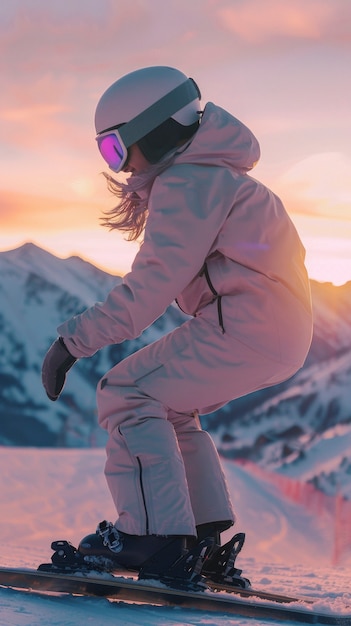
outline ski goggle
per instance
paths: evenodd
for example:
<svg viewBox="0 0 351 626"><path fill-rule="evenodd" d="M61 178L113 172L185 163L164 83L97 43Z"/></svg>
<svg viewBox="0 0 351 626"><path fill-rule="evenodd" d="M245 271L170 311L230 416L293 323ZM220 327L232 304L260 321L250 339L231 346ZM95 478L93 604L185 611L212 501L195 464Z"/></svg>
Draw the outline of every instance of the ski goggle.
<svg viewBox="0 0 351 626"><path fill-rule="evenodd" d="M128 156L128 151L118 131L118 126L113 128L108 129L96 137L96 139L100 153L108 165L110 169L117 173L121 171L127 160Z"/></svg>
<svg viewBox="0 0 351 626"><path fill-rule="evenodd" d="M128 122L107 128L98 134L96 138L99 150L102 156L107 163L110 169L117 173L121 171L127 160L128 156L128 148L169 118L175 113L198 97L200 95L197 87L193 80L189 78L150 106Z"/></svg>

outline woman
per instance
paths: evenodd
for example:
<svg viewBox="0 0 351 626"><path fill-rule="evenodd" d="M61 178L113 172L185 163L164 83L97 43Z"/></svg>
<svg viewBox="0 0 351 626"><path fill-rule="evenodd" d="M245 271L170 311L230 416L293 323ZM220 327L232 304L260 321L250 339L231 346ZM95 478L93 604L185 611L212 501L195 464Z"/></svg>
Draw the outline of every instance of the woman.
<svg viewBox="0 0 351 626"><path fill-rule="evenodd" d="M55 401L61 393L66 373L76 359L90 356L104 346L136 337L165 311L174 299L191 318L175 330L114 366L99 382L97 396L100 425L108 431L106 477L118 514L116 523L101 526L98 541L84 540L80 549L88 553L113 555L118 563L137 568L162 549L165 556L169 545L173 560L181 551L183 537L201 538L211 535L219 542L219 533L234 523L234 514L217 452L209 435L201 429L198 415L211 412L235 398L288 379L303 365L311 342L312 322L309 283L304 264L304 248L279 198L247 174L259 159L259 144L248 128L221 108L209 102L200 112L200 93L194 81L175 68L153 66L130 73L115 82L101 97L96 112L97 144L112 171L131 173L125 184L106 174L110 188L120 199L119 205L105 216L105 225L127 232L130 240L145 235L131 270L102 303L97 304L58 327L59 339L51 346L43 365L43 383L49 397Z"/></svg>

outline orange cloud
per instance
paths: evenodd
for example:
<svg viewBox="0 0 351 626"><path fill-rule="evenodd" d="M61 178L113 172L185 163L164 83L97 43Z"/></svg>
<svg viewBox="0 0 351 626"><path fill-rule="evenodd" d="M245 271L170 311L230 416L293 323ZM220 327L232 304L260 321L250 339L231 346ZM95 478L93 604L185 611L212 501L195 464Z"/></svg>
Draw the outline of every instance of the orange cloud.
<svg viewBox="0 0 351 626"><path fill-rule="evenodd" d="M91 201L71 200L35 195L31 195L20 192L0 190L0 208L1 230L2 234L27 230L33 232L54 232L82 227L87 228L97 226L101 212L105 207Z"/></svg>
<svg viewBox="0 0 351 626"><path fill-rule="evenodd" d="M332 2L325 0L309 0L308 4L305 0L294 0L294 2L283 2L279 0L265 0L264 4L261 0L247 0L234 6L227 6L218 10L218 18L223 28L237 35L242 39L250 43L260 43L269 42L273 39L299 39L316 40L327 37L335 39L342 33L346 36L348 24L351 18L351 4L336 0ZM340 19L342 13L344 19Z"/></svg>
<svg viewBox="0 0 351 626"><path fill-rule="evenodd" d="M18 142L20 149L30 147L34 148L40 144L47 143L52 147L55 140L61 142L65 137L69 136L68 132L71 126L71 135L76 130L72 120L74 114L72 102L75 102L75 77L56 77L51 74L47 73L43 75L32 75L29 82L27 77L16 80L9 80L6 84L6 89L3 93L0 108L0 117L2 142L9 145L13 150Z"/></svg>
<svg viewBox="0 0 351 626"><path fill-rule="evenodd" d="M310 155L290 168L276 181L275 189L286 201L287 206L292 212L319 217L328 217L334 220L351 221L350 207L351 203L351 182L349 173L351 168L351 158L341 153L331 152Z"/></svg>
<svg viewBox="0 0 351 626"><path fill-rule="evenodd" d="M49 105L25 106L16 108L6 109L0 110L0 118L6 121L17 122L23 122L32 120L34 116L40 117L53 116L68 109L62 106L51 104L53 105Z"/></svg>

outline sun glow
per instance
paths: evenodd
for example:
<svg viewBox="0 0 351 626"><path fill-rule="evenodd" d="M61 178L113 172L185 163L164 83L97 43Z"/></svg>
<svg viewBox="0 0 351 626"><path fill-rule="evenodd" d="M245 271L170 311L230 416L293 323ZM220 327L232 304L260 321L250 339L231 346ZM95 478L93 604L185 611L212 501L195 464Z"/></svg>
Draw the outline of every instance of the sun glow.
<svg viewBox="0 0 351 626"><path fill-rule="evenodd" d="M158 0L148 3L97 3L78 0L74 3L36 1L35 8L18 0L1 4L0 47L3 62L0 114L1 137L0 154L0 250L16 247L29 240L60 256L77 254L114 273L129 271L138 247L99 225L99 217L116 203L107 192L104 178L98 173L105 168L95 142L94 115L97 102L104 90L121 75L143 66L163 64L178 67L197 81L202 91L202 107L210 100L225 108L245 123L257 136L262 148L262 158L253 174L281 197L296 225L307 252L306 261L311 279L342 284L351 279L351 176L349 85L346 78L349 72L349 25L351 17L351 3L344 0L296 0L292 3L266 0L263 15L260 0L203 3L200 21L196 3L165 3ZM164 33L165 18L170 28Z"/></svg>

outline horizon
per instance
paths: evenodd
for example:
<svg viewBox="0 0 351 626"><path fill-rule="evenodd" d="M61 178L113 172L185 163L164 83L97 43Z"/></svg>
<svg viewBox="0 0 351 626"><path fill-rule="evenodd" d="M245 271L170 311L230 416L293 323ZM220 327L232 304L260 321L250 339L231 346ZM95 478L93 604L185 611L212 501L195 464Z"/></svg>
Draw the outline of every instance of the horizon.
<svg viewBox="0 0 351 626"><path fill-rule="evenodd" d="M0 255L3 254L14 252L28 246L33 246L51 255L60 260L65 261L70 259L77 258L110 275L122 278L124 274L117 271L112 271L100 264L96 263L83 255L74 253L66 255L61 255L41 245L32 241L24 241L18 245L4 250L0 250ZM319 280L315 278L309 277L309 280L326 286L332 285L331 286L336 288L341 287L341 288L351 283L351 278L345 282L340 284L336 284L331 281L325 280Z"/></svg>
<svg viewBox="0 0 351 626"><path fill-rule="evenodd" d="M29 240L59 256L77 255L110 272L123 275L129 271L139 245L124 241L123 235L100 227L99 217L113 205L113 197L107 192L101 172L105 167L96 147L93 119L97 101L109 85L121 76L140 67L151 65L168 65L177 67L195 79L202 91L202 107L210 100L226 109L250 128L258 138L263 156L251 174L281 197L306 249L306 265L311 279L341 285L351 280L351 150L349 140L351 125L348 76L351 58L351 40L348 27L351 17L351 4L341 0L294 0L286 4L278 0L265 0L264 13L260 0L179 1L166 4L159 0L148 3L137 0L131 6L115 4L109 0L81 0L68 4L53 0L49 5L42 0L14 1L0 6L0 46L3 78L2 101L0 108L1 137L0 152L2 179L0 184L1 250L14 248Z"/></svg>

